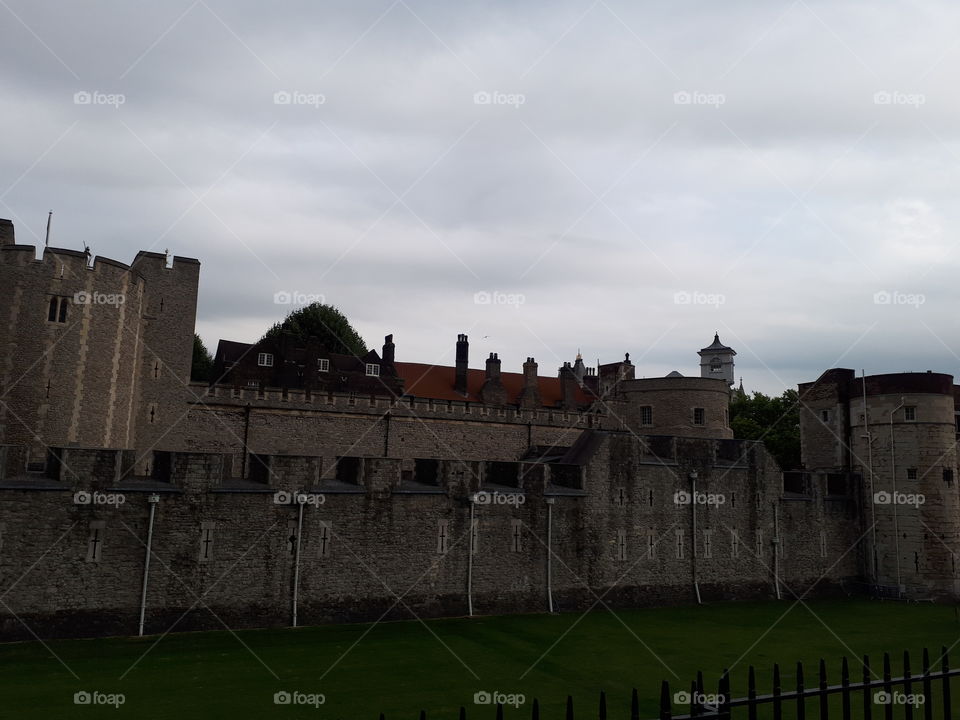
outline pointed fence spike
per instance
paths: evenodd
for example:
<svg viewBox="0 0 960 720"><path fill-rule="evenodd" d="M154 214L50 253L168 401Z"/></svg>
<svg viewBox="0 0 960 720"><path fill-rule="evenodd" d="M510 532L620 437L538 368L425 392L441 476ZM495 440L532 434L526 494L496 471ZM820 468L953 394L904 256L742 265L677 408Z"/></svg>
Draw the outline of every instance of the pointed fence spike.
<svg viewBox="0 0 960 720"><path fill-rule="evenodd" d="M827 686L828 688L826 666L823 657L819 662L819 693L818 697L819 701L819 708L820 718L827 719L829 714Z"/></svg>
<svg viewBox="0 0 960 720"><path fill-rule="evenodd" d="M798 661L796 667L797 668L796 675L797 699L796 700L796 720L805 720L805 709L806 711L804 675L802 662Z"/></svg>
<svg viewBox="0 0 960 720"><path fill-rule="evenodd" d="M606 696L604 691L600 691L599 712L599 720L607 720L607 709Z"/></svg>
<svg viewBox="0 0 960 720"><path fill-rule="evenodd" d="M757 693L755 666L750 665L748 671L748 720L757 720L757 705L756 701Z"/></svg>
<svg viewBox="0 0 960 720"><path fill-rule="evenodd" d="M632 688L631 705L631 709L630 720L640 720L639 707L639 703L638 692L636 688Z"/></svg>
<svg viewBox="0 0 960 720"><path fill-rule="evenodd" d="M863 655L863 667L862 676L863 680L862 689L863 716L864 720L872 720L873 698L872 699L871 677L870 660L868 655Z"/></svg>
<svg viewBox="0 0 960 720"><path fill-rule="evenodd" d="M569 694L567 698L566 711L566 720L575 720L574 713L573 698Z"/></svg>
<svg viewBox="0 0 960 720"><path fill-rule="evenodd" d="M534 698L533 702L531 720L540 720L540 714L539 703L538 699Z"/></svg>
<svg viewBox="0 0 960 720"><path fill-rule="evenodd" d="M504 712L502 703L497 703L496 716L496 720L504 720Z"/></svg>
<svg viewBox="0 0 960 720"><path fill-rule="evenodd" d="M464 706L460 706L459 713L459 720L466 720L466 711Z"/></svg>
<svg viewBox="0 0 960 720"><path fill-rule="evenodd" d="M669 682L665 680L661 682L660 711L660 720L671 720L672 716L672 707L670 695Z"/></svg>

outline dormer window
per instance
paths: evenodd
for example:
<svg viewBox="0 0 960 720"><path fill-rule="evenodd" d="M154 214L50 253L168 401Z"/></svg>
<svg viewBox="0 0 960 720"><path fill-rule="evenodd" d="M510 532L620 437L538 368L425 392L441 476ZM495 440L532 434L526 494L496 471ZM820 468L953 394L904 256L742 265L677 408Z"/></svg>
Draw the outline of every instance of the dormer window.
<svg viewBox="0 0 960 720"><path fill-rule="evenodd" d="M318 358L318 372L329 372L329 359L323 358Z"/></svg>
<svg viewBox="0 0 960 720"><path fill-rule="evenodd" d="M272 367L274 364L274 358L272 354L268 353L258 353L258 366L263 367Z"/></svg>
<svg viewBox="0 0 960 720"><path fill-rule="evenodd" d="M366 376L379 377L380 373L380 364L368 363L366 365Z"/></svg>

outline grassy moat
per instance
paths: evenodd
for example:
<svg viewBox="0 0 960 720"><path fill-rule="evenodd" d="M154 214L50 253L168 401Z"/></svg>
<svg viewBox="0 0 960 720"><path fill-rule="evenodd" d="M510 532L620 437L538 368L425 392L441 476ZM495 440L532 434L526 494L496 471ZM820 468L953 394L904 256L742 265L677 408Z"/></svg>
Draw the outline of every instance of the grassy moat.
<svg viewBox="0 0 960 720"><path fill-rule="evenodd" d="M730 666L734 696L745 695L748 665L755 665L762 688L769 689L771 664L781 662L785 690L793 686L796 660L805 662L807 686L815 684L818 660L826 659L831 684L839 681L840 657L848 656L854 681L861 675L857 659L867 653L878 672L884 650L892 654L894 675L899 675L902 650L910 650L914 673L920 670L920 650L926 645L932 652L960 641L960 627L955 607L848 600L844 601L736 603L579 614L490 617L329 626L296 629L172 634L166 636L0 644L0 718L79 718L196 719L221 718L354 718L415 720L424 708L428 718L456 718L461 704L470 718L495 718L495 708L474 703L478 693L502 693L501 698L522 705L506 708L506 718L529 718L533 698L539 698L543 718L563 718L567 694L574 696L577 717L596 717L599 691L606 691L610 719L628 718L631 688L639 689L642 718L656 718L661 680L670 680L672 690L686 690L698 670L703 670L711 692L721 669ZM951 652L953 665L960 663L960 645Z"/></svg>

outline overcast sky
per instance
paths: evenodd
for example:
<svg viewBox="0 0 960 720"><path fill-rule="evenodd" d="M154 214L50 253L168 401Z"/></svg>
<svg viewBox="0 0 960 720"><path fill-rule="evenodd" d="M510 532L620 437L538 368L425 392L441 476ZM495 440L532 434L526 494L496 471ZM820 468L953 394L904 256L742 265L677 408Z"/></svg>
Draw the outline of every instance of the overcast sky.
<svg viewBox="0 0 960 720"><path fill-rule="evenodd" d="M452 364L456 334L469 333L473 367L495 350L509 371L534 355L546 375L581 350L588 364L615 361L629 351L640 376L698 372L696 351L719 337L737 350L737 372L747 388L778 393L837 365L878 372L959 370L957 192L960 187L960 6L947 2L551 2L505 3L169 0L163 3L0 0L0 216L14 220L19 243L42 243L47 210L54 210L51 243L129 262L140 248L195 257L203 263L196 328L212 350L219 338L252 341L295 306L317 295L342 309L372 348L393 332L399 360Z"/></svg>

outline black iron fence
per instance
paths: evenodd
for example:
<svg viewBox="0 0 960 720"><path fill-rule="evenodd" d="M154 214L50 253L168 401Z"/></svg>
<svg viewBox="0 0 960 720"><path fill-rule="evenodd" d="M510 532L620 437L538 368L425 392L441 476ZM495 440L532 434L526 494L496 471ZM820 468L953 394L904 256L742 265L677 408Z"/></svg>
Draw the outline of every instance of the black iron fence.
<svg viewBox="0 0 960 720"><path fill-rule="evenodd" d="M848 659L842 658L839 684L829 684L826 664L822 658L810 684L806 683L803 663L796 663L792 688L786 688L779 664L773 666L771 692L760 695L754 666L749 666L746 696L732 697L729 673L724 670L713 692L705 685L702 672L684 689L673 691L668 680L661 683L659 720L785 720L828 719L857 720L953 720L951 679L960 675L960 669L950 669L946 647L932 660L927 648L922 653L920 672L913 674L909 652L903 652L901 676L892 677L890 654L884 654L880 675L872 666L868 656L864 656L854 673L861 679L852 679ZM601 691L598 705L590 703L575 711L574 698L567 696L564 720L591 719L608 720L607 696ZM625 702L609 716L609 720L641 720L638 690L633 689L628 711ZM471 717L505 719L504 705L498 704L493 708L480 705L471 710ZM539 700L533 699L530 709L508 708L507 715L516 719L528 713L531 720L542 720ZM461 706L458 720L467 720L467 709ZM419 720L427 720L427 712L420 710ZM680 708L680 714L675 714L674 708ZM387 720L381 712L379 720Z"/></svg>

